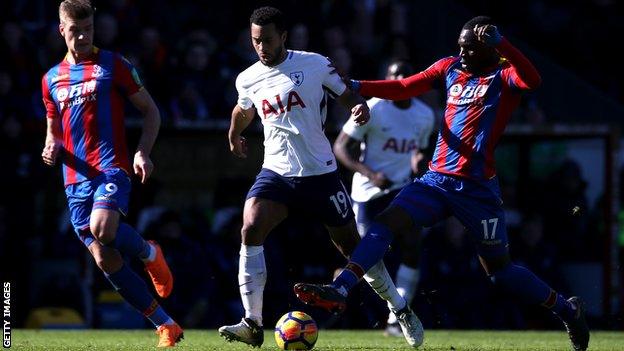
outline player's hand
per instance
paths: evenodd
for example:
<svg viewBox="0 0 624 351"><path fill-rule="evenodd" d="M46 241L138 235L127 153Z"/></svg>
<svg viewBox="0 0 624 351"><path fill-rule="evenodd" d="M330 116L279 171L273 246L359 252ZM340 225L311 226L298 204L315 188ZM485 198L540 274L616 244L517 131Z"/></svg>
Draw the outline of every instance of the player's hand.
<svg viewBox="0 0 624 351"><path fill-rule="evenodd" d="M42 157L43 161L46 165L53 166L55 163L61 148L61 142L55 138L46 139L45 145L42 152Z"/></svg>
<svg viewBox="0 0 624 351"><path fill-rule="evenodd" d="M247 156L247 149L248 151L246 139L242 136L233 136L229 138L230 148L231 152L236 156L240 158L246 158Z"/></svg>
<svg viewBox="0 0 624 351"><path fill-rule="evenodd" d="M473 30L476 36L479 41L484 43L489 46L493 47L498 45L502 41L502 37L498 30L496 26L488 24L484 25L480 25L476 24Z"/></svg>
<svg viewBox="0 0 624 351"><path fill-rule="evenodd" d="M351 117L356 124L359 125L363 125L367 123L369 121L370 117L370 111L367 104L366 103L362 103L354 106L351 110Z"/></svg>
<svg viewBox="0 0 624 351"><path fill-rule="evenodd" d="M154 166L149 156L142 151L137 151L134 156L133 167L135 174L141 178L141 183L144 184L151 174L153 172Z"/></svg>
<svg viewBox="0 0 624 351"><path fill-rule="evenodd" d="M392 184L392 182L387 178L383 172L375 172L370 175L369 174L369 178L374 185L379 188L383 190L389 188Z"/></svg>

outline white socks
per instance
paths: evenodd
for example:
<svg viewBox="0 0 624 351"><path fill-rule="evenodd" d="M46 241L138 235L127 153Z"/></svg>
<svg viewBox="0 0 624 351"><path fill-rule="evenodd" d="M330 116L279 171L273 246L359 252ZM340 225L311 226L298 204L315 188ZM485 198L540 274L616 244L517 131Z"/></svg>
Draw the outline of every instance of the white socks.
<svg viewBox="0 0 624 351"><path fill-rule="evenodd" d="M398 293L404 298L408 305L410 305L415 295L420 276L419 270L407 266L401 263L397 272L396 279L396 284ZM396 317L393 313L389 313L388 324L396 323Z"/></svg>
<svg viewBox="0 0 624 351"><path fill-rule="evenodd" d="M367 282L380 297L387 302L389 308L396 311L406 307L406 302L402 296L400 295L389 274L382 260L381 260L371 268L364 276L364 278Z"/></svg>
<svg viewBox="0 0 624 351"><path fill-rule="evenodd" d="M245 317L254 320L259 326L263 326L262 319L263 293L267 277L265 260L263 252L263 246L251 246L241 244L239 264L239 272L238 279L241 298L245 312Z"/></svg>

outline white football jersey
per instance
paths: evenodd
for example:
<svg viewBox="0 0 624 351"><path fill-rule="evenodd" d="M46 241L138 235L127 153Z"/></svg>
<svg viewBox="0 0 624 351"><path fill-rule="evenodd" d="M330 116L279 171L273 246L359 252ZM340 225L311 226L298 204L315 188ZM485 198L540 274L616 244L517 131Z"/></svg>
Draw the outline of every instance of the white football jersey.
<svg viewBox="0 0 624 351"><path fill-rule="evenodd" d="M411 158L413 153L428 146L429 138L432 131L435 119L433 110L418 99L412 98L411 106L406 109L399 109L392 101L376 98L372 98L367 102L370 109L371 119L367 124L359 126L350 120L344 125L342 130L352 138L361 141L361 161L375 172L383 172L393 184L390 188L383 190L373 185L369 179L358 172L354 173L352 184L352 200L359 202L365 202L403 187L411 181Z"/></svg>
<svg viewBox="0 0 624 351"><path fill-rule="evenodd" d="M298 177L325 174L337 170L336 161L330 144L323 130L327 111L327 91L339 97L347 88L337 73L333 73L328 59L316 53L289 50L286 59L281 63L273 67L265 66L259 61L240 73L235 81L238 92L238 105L245 110L255 106L260 117L264 128L264 160L263 167L274 171L283 176L293 176Z"/></svg>

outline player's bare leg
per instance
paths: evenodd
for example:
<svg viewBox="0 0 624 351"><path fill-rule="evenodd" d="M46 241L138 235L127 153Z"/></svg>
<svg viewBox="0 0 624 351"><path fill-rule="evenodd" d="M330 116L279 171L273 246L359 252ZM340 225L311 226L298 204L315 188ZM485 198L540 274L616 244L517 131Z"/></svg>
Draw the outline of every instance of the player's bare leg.
<svg viewBox="0 0 624 351"><path fill-rule="evenodd" d="M360 237L357 231L357 229L354 219L347 224L343 226L335 227L326 226L332 241L336 247L344 257L349 258L351 254L354 250L360 240Z"/></svg>
<svg viewBox="0 0 624 351"><path fill-rule="evenodd" d="M284 204L271 200L253 197L246 200L243 215L243 226L241 232L241 245L239 265L239 274L238 278L242 303L246 313L239 324L223 326L218 330L220 335L229 341L239 341L255 347L260 347L264 339L262 318L263 292L267 277L265 261L262 246L268 233L288 216L288 209Z"/></svg>
<svg viewBox="0 0 624 351"><path fill-rule="evenodd" d="M123 259L118 251L114 249L103 246L100 242L94 241L88 248L94 259L96 264L103 272L107 274L111 274L117 271L121 268L124 263Z"/></svg>
<svg viewBox="0 0 624 351"><path fill-rule="evenodd" d="M114 241L116 237L118 226L119 228L120 212L101 208L97 208L92 211L90 219L90 231L97 240L105 245Z"/></svg>
<svg viewBox="0 0 624 351"><path fill-rule="evenodd" d="M294 291L298 298L305 303L319 307L336 314L342 313L346 308L346 294L338 292L330 286L317 286L313 284L307 284L299 283L294 286ZM348 259L355 248L360 239L355 223L352 219L347 225L336 227L332 227L326 226L330 235L332 241L340 253Z"/></svg>

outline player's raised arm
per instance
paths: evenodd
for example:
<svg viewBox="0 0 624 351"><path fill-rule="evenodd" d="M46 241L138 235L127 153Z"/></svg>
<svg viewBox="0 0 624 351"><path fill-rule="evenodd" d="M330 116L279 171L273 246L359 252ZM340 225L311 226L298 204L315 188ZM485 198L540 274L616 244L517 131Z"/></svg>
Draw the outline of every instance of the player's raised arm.
<svg viewBox="0 0 624 351"><path fill-rule="evenodd" d="M244 129L250 124L254 116L254 112L253 107L245 110L241 106L237 105L233 108L231 119L231 123L228 136L231 152L238 157L243 158L247 158L247 146L245 138L241 134Z"/></svg>
<svg viewBox="0 0 624 351"><path fill-rule="evenodd" d="M143 116L143 120L142 131L138 146L134 156L133 167L136 174L141 178L143 184L151 174L154 168L154 166L150 158L150 154L158 134L161 122L159 110L151 96L144 87L129 97L133 105L140 111Z"/></svg>
<svg viewBox="0 0 624 351"><path fill-rule="evenodd" d="M506 59L511 64L512 68L511 80L514 85L521 89L531 90L537 88L541 83L541 76L529 59L525 56L504 37L499 32L496 26L488 24L486 25L475 25L474 32L478 40L496 49L500 55Z"/></svg>

